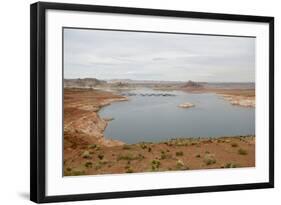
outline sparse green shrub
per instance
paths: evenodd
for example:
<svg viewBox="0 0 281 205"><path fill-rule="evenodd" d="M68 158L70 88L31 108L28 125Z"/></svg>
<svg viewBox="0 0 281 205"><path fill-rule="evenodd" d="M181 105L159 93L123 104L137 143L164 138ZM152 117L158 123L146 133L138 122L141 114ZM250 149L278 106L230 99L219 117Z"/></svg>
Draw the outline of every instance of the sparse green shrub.
<svg viewBox="0 0 281 205"><path fill-rule="evenodd" d="M238 167L238 165L233 163L228 163L223 167L226 168L234 168Z"/></svg>
<svg viewBox="0 0 281 205"><path fill-rule="evenodd" d="M164 142L164 144L166 144L168 146L188 146L190 145L190 141L189 139L179 138L175 138Z"/></svg>
<svg viewBox="0 0 281 205"><path fill-rule="evenodd" d="M88 146L88 148L93 149L94 149L98 146L96 144L92 144Z"/></svg>
<svg viewBox="0 0 281 205"><path fill-rule="evenodd" d="M127 161L136 160L142 159L145 157L143 155L139 154L138 156L134 156L130 154L125 154L127 155L120 155L117 157L117 161L124 160L129 160Z"/></svg>
<svg viewBox="0 0 281 205"><path fill-rule="evenodd" d="M104 160L98 162L100 165L104 165L108 163L108 161Z"/></svg>
<svg viewBox="0 0 281 205"><path fill-rule="evenodd" d="M176 167L177 170L187 170L190 169L186 166L185 165L183 161L179 160L177 160Z"/></svg>
<svg viewBox="0 0 281 205"><path fill-rule="evenodd" d="M207 165L211 165L216 163L216 160L213 155L209 154L207 154L206 156L205 154L204 163Z"/></svg>
<svg viewBox="0 0 281 205"><path fill-rule="evenodd" d="M146 149L147 147L148 146L144 143L141 143L140 146L142 149Z"/></svg>
<svg viewBox="0 0 281 205"><path fill-rule="evenodd" d="M167 154L163 149L161 152L160 158L161 160L168 159L172 158L172 155L171 154ZM156 157L156 159L157 159L157 158Z"/></svg>
<svg viewBox="0 0 281 205"><path fill-rule="evenodd" d="M140 159L144 159L145 158L142 154L138 154L138 158Z"/></svg>
<svg viewBox="0 0 281 205"><path fill-rule="evenodd" d="M99 154L98 157L101 161L104 157L104 155L103 154Z"/></svg>
<svg viewBox="0 0 281 205"><path fill-rule="evenodd" d="M176 156L183 156L185 154L181 151L177 151L179 152L176 152Z"/></svg>
<svg viewBox="0 0 281 205"><path fill-rule="evenodd" d="M126 173L133 173L133 169L130 167L129 166L126 170Z"/></svg>
<svg viewBox="0 0 281 205"><path fill-rule="evenodd" d="M156 160L152 160L151 163L151 167L152 171L155 171L159 169L160 165L161 164L159 160L155 159Z"/></svg>
<svg viewBox="0 0 281 205"><path fill-rule="evenodd" d="M70 175L73 176L85 175L85 171L83 170L73 170Z"/></svg>
<svg viewBox="0 0 281 205"><path fill-rule="evenodd" d="M91 162L86 162L85 165L85 167L90 168L92 168L93 163Z"/></svg>
<svg viewBox="0 0 281 205"><path fill-rule="evenodd" d="M84 151L82 155L83 158L87 159L91 158L91 155L89 151Z"/></svg>
<svg viewBox="0 0 281 205"><path fill-rule="evenodd" d="M243 155L247 155L249 153L247 151L241 148L238 150L238 154Z"/></svg>
<svg viewBox="0 0 281 205"><path fill-rule="evenodd" d="M209 159L211 158L207 159L204 159L205 164L207 165L211 165L216 163L216 160L214 159Z"/></svg>

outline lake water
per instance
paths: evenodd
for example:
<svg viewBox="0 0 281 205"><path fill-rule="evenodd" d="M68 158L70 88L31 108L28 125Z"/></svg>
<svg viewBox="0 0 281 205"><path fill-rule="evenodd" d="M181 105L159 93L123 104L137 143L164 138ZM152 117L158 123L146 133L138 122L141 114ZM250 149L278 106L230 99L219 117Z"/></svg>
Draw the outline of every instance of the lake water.
<svg viewBox="0 0 281 205"><path fill-rule="evenodd" d="M99 113L101 117L112 117L115 119L110 121L105 131L105 137L113 139L117 139L130 144L144 141L157 142L177 137L207 137L230 136L255 134L255 109L243 107L235 106L224 100L218 95L210 93L200 93L200 94L180 92L180 91L167 92L165 91L139 90L132 93L139 93L135 96L130 96L128 101L114 103L101 109ZM151 93L167 93L177 95L175 96L140 96L144 93L146 94ZM190 102L196 105L194 107L186 109L177 107L180 103Z"/></svg>

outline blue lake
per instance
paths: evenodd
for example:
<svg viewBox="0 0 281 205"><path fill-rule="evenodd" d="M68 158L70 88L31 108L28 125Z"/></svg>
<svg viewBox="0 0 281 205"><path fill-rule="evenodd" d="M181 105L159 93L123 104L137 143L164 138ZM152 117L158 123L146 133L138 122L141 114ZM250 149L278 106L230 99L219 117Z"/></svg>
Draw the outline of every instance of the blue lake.
<svg viewBox="0 0 281 205"><path fill-rule="evenodd" d="M230 136L255 134L255 109L253 108L234 106L217 95L210 93L188 93L177 91L169 92L149 90L140 90L133 93L139 93L135 96L129 96L130 101L116 102L101 109L99 113L101 117L111 117L115 119L110 121L105 131L105 137L113 139L117 139L130 144L144 141L157 142L178 137L209 137ZM140 96L144 93L166 93L175 95L177 96ZM179 108L178 105L187 102L195 104L195 107L189 108Z"/></svg>

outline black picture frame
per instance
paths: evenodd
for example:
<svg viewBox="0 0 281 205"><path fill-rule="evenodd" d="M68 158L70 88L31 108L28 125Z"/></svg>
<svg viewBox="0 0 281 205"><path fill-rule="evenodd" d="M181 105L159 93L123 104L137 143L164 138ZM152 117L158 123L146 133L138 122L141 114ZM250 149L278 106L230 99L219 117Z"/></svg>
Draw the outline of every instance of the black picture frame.
<svg viewBox="0 0 281 205"><path fill-rule="evenodd" d="M274 17L240 15L196 12L148 9L140 8L116 7L91 5L56 3L39 2L31 5L30 10L30 200L39 203L84 200L91 200L115 198L134 197L162 195L179 194L207 192L254 189L267 188L274 188ZM45 57L46 13L47 9L74 11L126 14L135 15L147 15L152 16L190 18L203 19L209 19L238 21L257 22L268 23L269 27L269 120L269 181L261 183L237 184L214 186L193 187L185 188L175 188L151 190L146 190L99 193L80 194L52 196L46 196L46 179L46 167L45 162L46 140L45 135L46 131L45 124L46 84L45 75L46 71L45 64L46 60Z"/></svg>

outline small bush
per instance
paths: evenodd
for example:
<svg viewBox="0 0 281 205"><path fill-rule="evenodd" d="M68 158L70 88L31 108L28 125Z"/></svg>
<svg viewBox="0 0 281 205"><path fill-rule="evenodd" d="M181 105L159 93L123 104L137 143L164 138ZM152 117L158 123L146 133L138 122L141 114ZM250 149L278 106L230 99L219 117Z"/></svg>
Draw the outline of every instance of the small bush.
<svg viewBox="0 0 281 205"><path fill-rule="evenodd" d="M85 165L86 168L92 168L93 163L91 162L86 162Z"/></svg>
<svg viewBox="0 0 281 205"><path fill-rule="evenodd" d="M140 146L142 149L146 149L147 147L148 146L144 143L141 143Z"/></svg>
<svg viewBox="0 0 281 205"><path fill-rule="evenodd" d="M152 160L151 163L151 167L152 171L158 170L160 166L161 162L160 164L160 161L155 159L156 160Z"/></svg>
<svg viewBox="0 0 281 205"><path fill-rule="evenodd" d="M166 152L162 150L161 153L160 159L162 160L170 158L172 158L171 154L167 154Z"/></svg>
<svg viewBox="0 0 281 205"><path fill-rule="evenodd" d="M144 159L145 158L142 154L138 154L138 158L140 159ZM137 157L136 158L137 160Z"/></svg>
<svg viewBox="0 0 281 205"><path fill-rule="evenodd" d="M238 167L238 165L233 163L228 163L223 167L226 168L234 168Z"/></svg>
<svg viewBox="0 0 281 205"><path fill-rule="evenodd" d="M204 161L206 165L211 165L216 163L216 160L214 159L205 159Z"/></svg>
<svg viewBox="0 0 281 205"><path fill-rule="evenodd" d="M148 152L151 152L152 148L151 150L151 147L148 147Z"/></svg>
<svg viewBox="0 0 281 205"><path fill-rule="evenodd" d="M91 155L89 151L84 151L82 155L83 158L87 159L91 158Z"/></svg>
<svg viewBox="0 0 281 205"><path fill-rule="evenodd" d="M238 147L238 144L234 142L235 143L231 143L231 146L234 147Z"/></svg>
<svg viewBox="0 0 281 205"><path fill-rule="evenodd" d="M83 170L74 170L71 172L71 176L74 176L85 175L85 171Z"/></svg>
<svg viewBox="0 0 281 205"><path fill-rule="evenodd" d="M177 152L176 151L176 156L183 156L185 154L181 151Z"/></svg>
<svg viewBox="0 0 281 205"><path fill-rule="evenodd" d="M243 155L247 155L249 153L245 150L240 148L238 151L238 154Z"/></svg>
<svg viewBox="0 0 281 205"><path fill-rule="evenodd" d="M183 161L179 160L178 160L176 165L176 169L179 170L187 170L190 169L186 166L185 165Z"/></svg>
<svg viewBox="0 0 281 205"><path fill-rule="evenodd" d="M99 154L98 157L101 161L104 157L104 155L103 154Z"/></svg>
<svg viewBox="0 0 281 205"><path fill-rule="evenodd" d="M130 167L129 166L126 170L126 173L133 173L133 169Z"/></svg>
<svg viewBox="0 0 281 205"><path fill-rule="evenodd" d="M93 149L94 149L98 146L96 144L92 144L88 146L88 148Z"/></svg>
<svg viewBox="0 0 281 205"><path fill-rule="evenodd" d="M126 154L128 155L120 155L117 157L117 161L124 160L129 160L127 161L136 160L142 159L145 157L143 155L139 154L139 156L133 156L130 154Z"/></svg>
<svg viewBox="0 0 281 205"><path fill-rule="evenodd" d="M202 156L199 154L198 154L194 157L199 158Z"/></svg>
<svg viewBox="0 0 281 205"><path fill-rule="evenodd" d="M204 163L207 165L211 165L216 163L216 160L213 155L207 154L206 156L205 154Z"/></svg>
<svg viewBox="0 0 281 205"><path fill-rule="evenodd" d="M98 162L100 165L104 165L108 163L108 161L107 160L103 160Z"/></svg>

